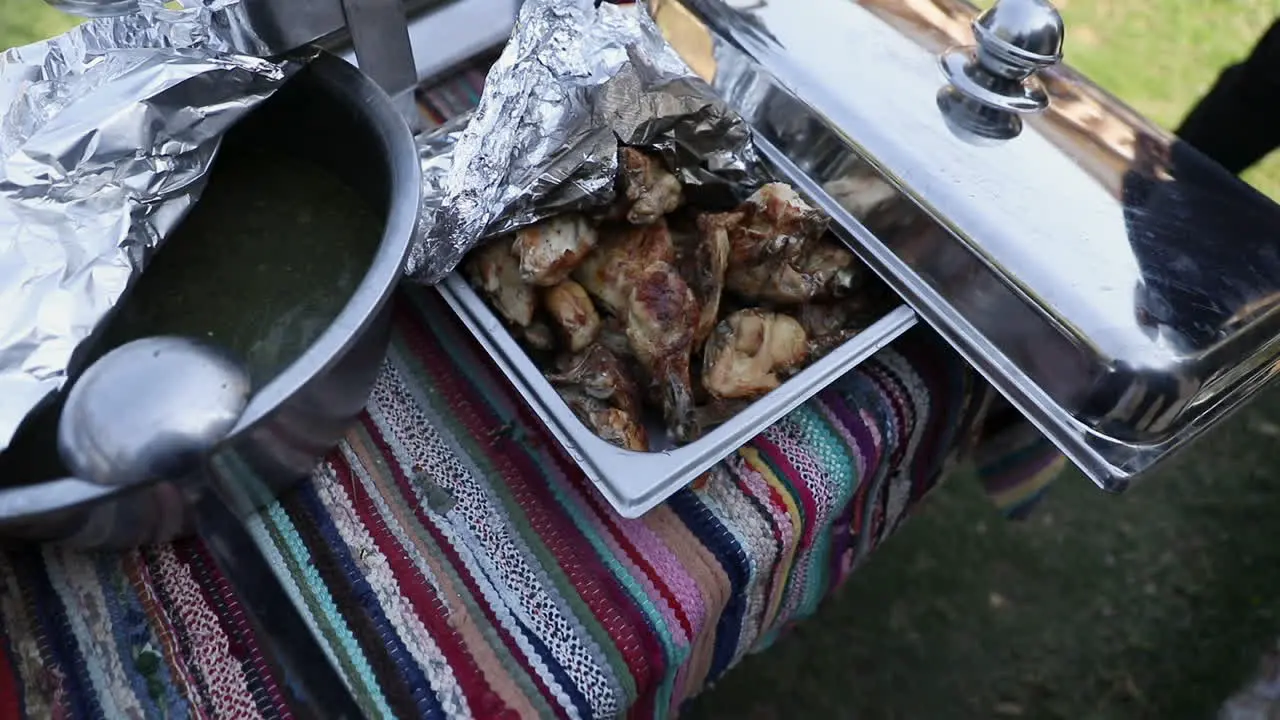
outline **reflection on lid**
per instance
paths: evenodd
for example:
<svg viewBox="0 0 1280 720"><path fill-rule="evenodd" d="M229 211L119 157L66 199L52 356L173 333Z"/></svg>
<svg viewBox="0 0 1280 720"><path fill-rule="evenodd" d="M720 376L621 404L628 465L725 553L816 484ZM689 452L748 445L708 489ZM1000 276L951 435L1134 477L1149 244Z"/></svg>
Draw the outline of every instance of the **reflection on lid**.
<svg viewBox="0 0 1280 720"><path fill-rule="evenodd" d="M962 102L975 94L950 95L940 60L950 50L973 46L974 8L959 0L793 0L758 3L746 11L719 0L651 0L661 6L682 5L701 39L699 60L714 69L714 87L763 135L767 155L790 164L828 198L865 255L913 305L1098 481L1109 484L1147 468L1211 424L1269 377L1280 350L1280 207L1062 64L1036 74L1049 100L1046 110L1021 115L1022 126ZM864 233L871 221L861 195L872 183L851 179L850 173L873 173L921 218ZM967 128L957 128L960 111L967 112Z"/></svg>

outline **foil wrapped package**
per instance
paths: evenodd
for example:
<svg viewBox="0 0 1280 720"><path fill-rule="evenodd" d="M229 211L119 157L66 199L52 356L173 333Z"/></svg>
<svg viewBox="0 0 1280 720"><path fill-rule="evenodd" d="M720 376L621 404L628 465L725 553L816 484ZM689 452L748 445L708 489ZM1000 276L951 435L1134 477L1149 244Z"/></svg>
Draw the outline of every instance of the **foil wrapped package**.
<svg viewBox="0 0 1280 720"><path fill-rule="evenodd" d="M606 207L614 202L619 146L633 146L659 154L682 181L688 193L742 199L768 178L753 147L749 125L720 101L671 48L641 4L593 6L592 0L525 0L509 42L488 75L480 103L465 124L455 123L419 141L424 171L423 220L407 266L409 277L422 283L435 284L454 269L470 249L483 240L564 212Z"/></svg>
<svg viewBox="0 0 1280 720"><path fill-rule="evenodd" d="M197 199L224 131L280 86L298 65L296 61L273 62L234 53L246 43L241 27L223 18L230 4L216 0L190 10L167 10L154 0L145 0L135 15L91 20L58 37L0 53L0 397L0 452L6 448L26 415L64 386L78 347L87 340L144 267L148 259Z"/></svg>

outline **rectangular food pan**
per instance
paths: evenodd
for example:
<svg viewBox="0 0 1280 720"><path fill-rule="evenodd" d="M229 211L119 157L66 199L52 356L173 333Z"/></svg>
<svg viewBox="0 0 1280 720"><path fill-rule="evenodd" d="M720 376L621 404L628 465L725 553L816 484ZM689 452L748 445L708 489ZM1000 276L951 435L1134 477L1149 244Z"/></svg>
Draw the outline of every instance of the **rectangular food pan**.
<svg viewBox="0 0 1280 720"><path fill-rule="evenodd" d="M623 517L636 518L656 506L779 419L915 325L918 316L906 305L898 306L841 345L694 442L679 447L655 444L668 441L661 427L650 427L655 449L646 453L623 449L602 440L576 416L494 312L458 271L437 286L441 294L573 459ZM830 230L847 243L842 229L833 223ZM786 182L786 173L774 173Z"/></svg>

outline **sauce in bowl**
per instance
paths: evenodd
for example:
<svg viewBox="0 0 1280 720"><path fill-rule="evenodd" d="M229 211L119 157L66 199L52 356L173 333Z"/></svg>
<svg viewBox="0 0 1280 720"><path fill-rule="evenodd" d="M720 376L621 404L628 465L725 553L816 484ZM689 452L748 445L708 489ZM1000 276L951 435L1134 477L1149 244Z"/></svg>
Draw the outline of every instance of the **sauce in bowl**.
<svg viewBox="0 0 1280 720"><path fill-rule="evenodd" d="M201 339L226 349L246 364L255 388L268 384L314 343L338 315L364 277L381 241L383 223L356 192L320 165L258 144L238 141L235 135L227 138L197 204L164 243L118 305L76 366L82 369L112 349L133 340L158 335L176 335ZM56 432L61 400L30 415L0 459L0 485L38 482L65 475L56 451Z"/></svg>

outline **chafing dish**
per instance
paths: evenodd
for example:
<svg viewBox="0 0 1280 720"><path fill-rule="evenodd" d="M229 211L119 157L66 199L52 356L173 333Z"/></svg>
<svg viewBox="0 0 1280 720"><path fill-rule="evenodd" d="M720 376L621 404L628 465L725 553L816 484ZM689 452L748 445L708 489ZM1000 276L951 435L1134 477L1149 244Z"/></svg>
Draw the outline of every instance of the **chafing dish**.
<svg viewBox="0 0 1280 720"><path fill-rule="evenodd" d="M650 0L649 8L671 44L756 131L760 147L777 171L834 218L841 236L909 305L886 318L884 342L919 318L934 328L1099 486L1117 491L1153 469L1258 392L1280 369L1277 310L1280 257L1268 235L1280 227L1280 207L1062 64L1062 18L1046 0L1001 0L985 13L960 0ZM280 0L245 0L232 21L244 25L245 48L267 55L305 41L328 43L402 99L411 83L500 43L513 24L510 0L467 0L405 9L389 0L337 0L313 7ZM455 277L441 290L573 456L623 514L638 514L750 434L745 425L655 489L604 468L584 448L593 442L542 401L552 392L521 352L512 352L492 316ZM813 369L803 391L776 401L755 419L767 423L878 346L878 341L834 366ZM622 473L626 458L607 461Z"/></svg>

